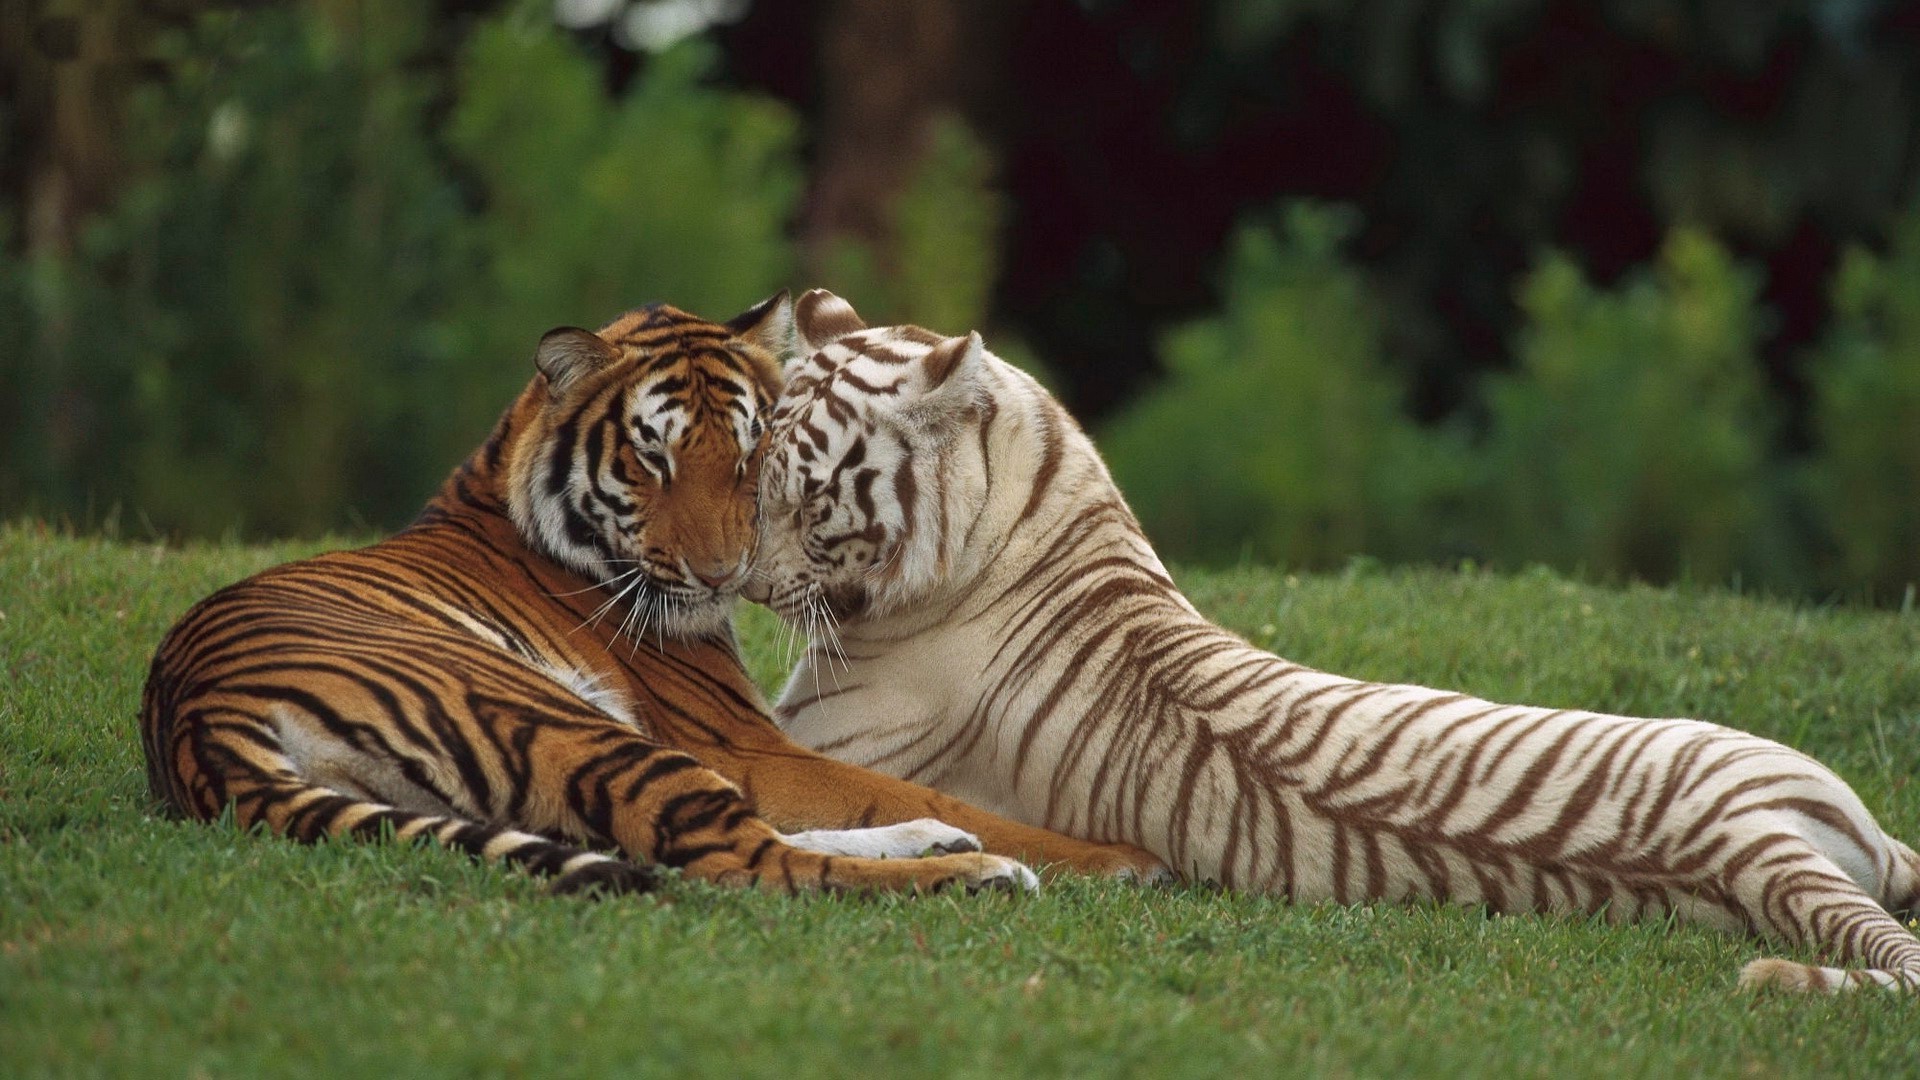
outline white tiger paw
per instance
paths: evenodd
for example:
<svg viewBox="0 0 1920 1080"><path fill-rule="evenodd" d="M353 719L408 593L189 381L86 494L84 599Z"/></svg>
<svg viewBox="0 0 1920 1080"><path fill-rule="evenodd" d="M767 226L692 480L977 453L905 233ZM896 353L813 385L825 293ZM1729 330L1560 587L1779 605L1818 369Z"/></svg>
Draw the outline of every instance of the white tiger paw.
<svg viewBox="0 0 1920 1080"><path fill-rule="evenodd" d="M792 846L828 855L868 858L914 858L932 855L967 853L981 851L981 844L976 836L932 818L923 818L893 825L850 830L815 830L783 835L783 841ZM1022 871L1031 876L1031 872L1014 863Z"/></svg>

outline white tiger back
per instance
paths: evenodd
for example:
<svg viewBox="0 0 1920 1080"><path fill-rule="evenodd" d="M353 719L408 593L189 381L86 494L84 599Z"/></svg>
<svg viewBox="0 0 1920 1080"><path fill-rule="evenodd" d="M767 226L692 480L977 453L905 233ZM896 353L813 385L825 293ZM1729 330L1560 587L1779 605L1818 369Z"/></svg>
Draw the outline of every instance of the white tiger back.
<svg viewBox="0 0 1920 1080"><path fill-rule="evenodd" d="M1920 904L1920 858L1882 830L1846 783L1809 757L1763 738L1695 720L1654 720L1497 704L1420 687L1365 683L1312 670L1266 653L1205 621L1173 586L1085 435L1038 385L969 338L942 338L914 327L865 329L844 302L818 291L802 298L797 317L806 354L792 365L765 463L758 596L813 639L778 706L783 726L801 742L832 755L934 786L1009 816L1086 838L1140 844L1190 876L1307 901L1436 898L1512 911L1602 912L1615 921L1666 915L1824 951L1852 970L1764 959L1748 965L1741 982L1825 990L1867 984L1920 988L1920 942L1888 913Z"/></svg>

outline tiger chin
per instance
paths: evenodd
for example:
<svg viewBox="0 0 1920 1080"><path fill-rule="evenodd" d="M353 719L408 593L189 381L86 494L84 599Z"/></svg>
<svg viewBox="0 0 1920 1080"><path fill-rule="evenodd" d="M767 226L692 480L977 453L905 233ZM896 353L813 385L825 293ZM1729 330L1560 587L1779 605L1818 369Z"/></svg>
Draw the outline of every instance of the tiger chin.
<svg viewBox="0 0 1920 1080"><path fill-rule="evenodd" d="M773 417L762 477L760 567L746 593L811 634L775 712L789 735L825 753L936 787L1008 816L1079 836L1141 845L1191 877L1306 902L1437 899L1514 912L1598 913L1613 921L1672 917L1818 951L1846 968L1761 958L1746 966L1740 985L1828 991L1866 985L1920 989L1920 942L1891 913L1920 905L1920 858L1882 830L1852 790L1820 763L1780 744L1710 723L1499 705L1456 693L1339 678L1261 651L1205 620L1172 583L1086 435L1036 382L987 351L978 335L947 337L909 326L869 328L842 299L816 290L797 303L798 350Z"/></svg>
<svg viewBox="0 0 1920 1080"><path fill-rule="evenodd" d="M1158 864L1138 849L1086 843L988 815L941 794L807 752L778 732L741 663L729 610L752 560L763 422L781 385L777 357L792 336L792 308L784 292L724 324L659 304L631 312L597 331L561 327L539 341L532 381L409 528L377 544L273 568L203 599L168 632L153 657L140 711L150 790L173 813L208 821L230 810L239 823L305 841L347 836L429 840L554 877L558 891L650 889L662 865L708 881L780 891L901 891L1035 887L1035 875L1012 855L1093 873Z"/></svg>

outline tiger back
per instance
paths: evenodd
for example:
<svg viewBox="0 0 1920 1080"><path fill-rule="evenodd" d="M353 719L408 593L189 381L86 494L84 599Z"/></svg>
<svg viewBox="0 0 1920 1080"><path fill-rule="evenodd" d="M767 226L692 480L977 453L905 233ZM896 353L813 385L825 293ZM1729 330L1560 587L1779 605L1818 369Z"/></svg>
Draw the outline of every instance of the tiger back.
<svg viewBox="0 0 1920 1080"><path fill-rule="evenodd" d="M1083 837L1140 844L1194 877L1305 901L1440 899L1494 908L1685 920L1820 950L1851 969L1759 958L1745 968L1742 984L1830 990L1865 984L1920 989L1920 941L1890 914L1920 905L1920 857L1881 828L1852 790L1822 764L1781 744L1711 723L1506 705L1427 688L1343 679L1259 650L1205 620L1173 585L1086 435L1034 380L989 354L977 335L945 337L914 327L867 328L846 302L818 290L800 298L797 323L804 345L775 414L763 480L761 573L747 595L815 633L777 708L786 731L813 748L951 792L1001 813Z"/></svg>
<svg viewBox="0 0 1920 1080"><path fill-rule="evenodd" d="M420 837L555 876L555 889L646 889L659 863L711 881L783 890L918 890L944 887L1031 887L1033 875L1012 858L979 853L980 835L1002 847L1084 868L1155 864L1143 853L1117 852L989 817L930 791L821 758L793 745L772 725L736 651L729 610L752 558L762 420L780 386L776 355L792 331L785 293L722 325L661 305L630 313L597 332L562 327L540 341L536 377L410 527L380 543L277 567L219 591L189 610L154 653L140 711L151 791L170 810L205 821L231 809L238 822L306 841L342 836Z"/></svg>

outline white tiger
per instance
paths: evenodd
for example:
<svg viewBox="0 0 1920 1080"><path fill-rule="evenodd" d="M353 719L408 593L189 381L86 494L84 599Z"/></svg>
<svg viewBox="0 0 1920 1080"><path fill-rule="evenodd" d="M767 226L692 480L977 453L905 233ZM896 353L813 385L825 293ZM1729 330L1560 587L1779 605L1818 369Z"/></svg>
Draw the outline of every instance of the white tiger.
<svg viewBox="0 0 1920 1080"><path fill-rule="evenodd" d="M1816 761L1778 743L1709 723L1501 705L1415 686L1366 683L1315 671L1259 650L1207 622L1175 588L1085 435L1044 389L985 350L978 336L944 338L913 326L867 329L844 300L815 290L797 305L801 345L772 421L761 489L761 543L749 595L810 632L811 644L788 684L777 715L796 740L837 757L931 785L993 811L1083 838L1140 844L1190 876L1305 901L1434 897L1507 911L1603 912L1614 921L1666 915L1822 951L1851 970L1760 958L1745 966L1740 983L1830 990L1862 984L1920 988L1920 942L1889 913L1920 902L1920 858L1882 830L1849 786Z"/></svg>

